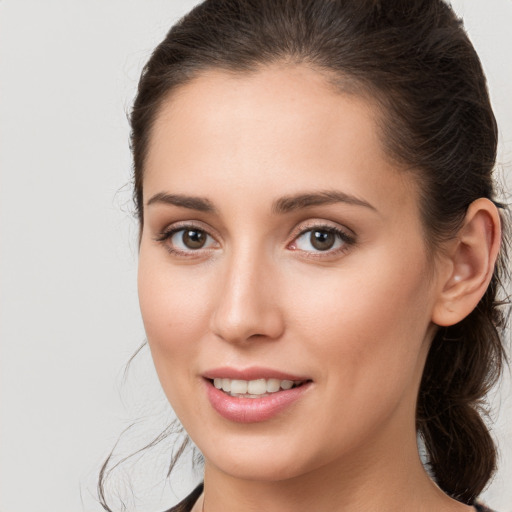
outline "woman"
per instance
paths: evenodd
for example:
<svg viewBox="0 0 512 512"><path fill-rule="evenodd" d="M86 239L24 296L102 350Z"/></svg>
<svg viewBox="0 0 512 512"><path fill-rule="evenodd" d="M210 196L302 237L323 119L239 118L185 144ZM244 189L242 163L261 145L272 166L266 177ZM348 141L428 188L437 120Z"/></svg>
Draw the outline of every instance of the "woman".
<svg viewBox="0 0 512 512"><path fill-rule="evenodd" d="M476 501L496 467L495 446L477 410L505 358L501 334L504 322L498 295L503 270L502 223L491 177L496 155L497 130L479 60L452 10L440 0L215 0L202 3L172 29L144 68L131 118L135 177L134 195L140 222L139 297L147 338L161 384L176 414L205 459L204 482L174 511L373 511L402 510L455 512L486 510ZM426 445L427 471L418 455L417 434Z"/></svg>

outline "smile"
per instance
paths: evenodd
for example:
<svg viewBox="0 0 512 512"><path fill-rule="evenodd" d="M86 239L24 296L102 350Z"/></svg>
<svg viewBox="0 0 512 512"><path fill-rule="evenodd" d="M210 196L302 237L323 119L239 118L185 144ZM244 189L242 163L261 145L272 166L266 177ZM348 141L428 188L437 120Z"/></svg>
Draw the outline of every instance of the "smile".
<svg viewBox="0 0 512 512"><path fill-rule="evenodd" d="M253 368L246 370L238 370L225 368L212 371L203 376L207 398L213 410L225 419L237 423L256 423L266 421L279 416L284 410L301 401L311 388L313 384L313 380L303 377L295 376L276 371L257 368Z"/></svg>
<svg viewBox="0 0 512 512"><path fill-rule="evenodd" d="M302 385L306 381L295 381L286 379L280 380L275 378L265 379L247 380L223 378L214 378L213 383L215 388L221 390L230 396L255 399L265 397L277 392L294 388Z"/></svg>

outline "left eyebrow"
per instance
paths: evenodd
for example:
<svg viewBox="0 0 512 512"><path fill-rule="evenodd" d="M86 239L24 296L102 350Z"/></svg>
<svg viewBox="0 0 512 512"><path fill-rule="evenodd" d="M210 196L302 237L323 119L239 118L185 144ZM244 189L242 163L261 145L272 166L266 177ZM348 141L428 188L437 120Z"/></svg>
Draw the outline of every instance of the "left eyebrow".
<svg viewBox="0 0 512 512"><path fill-rule="evenodd" d="M301 193L289 196L285 196L276 200L272 206L272 212L278 214L283 214L300 209L314 206L332 204L340 202L357 206L365 207L377 212L377 210L374 206L367 202L354 196L345 193L340 191L331 190L312 193Z"/></svg>

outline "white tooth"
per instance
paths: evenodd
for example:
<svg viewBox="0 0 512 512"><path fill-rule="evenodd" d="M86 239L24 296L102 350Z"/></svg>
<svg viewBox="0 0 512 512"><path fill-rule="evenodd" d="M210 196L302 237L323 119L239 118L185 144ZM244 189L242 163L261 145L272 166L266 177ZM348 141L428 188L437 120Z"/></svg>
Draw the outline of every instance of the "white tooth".
<svg viewBox="0 0 512 512"><path fill-rule="evenodd" d="M247 390L248 382L244 380L232 380L231 383L231 390L230 388L231 393L236 394L243 394L247 393Z"/></svg>
<svg viewBox="0 0 512 512"><path fill-rule="evenodd" d="M279 391L281 382L280 380L271 378L267 380L266 385L266 390L268 393L275 392Z"/></svg>
<svg viewBox="0 0 512 512"><path fill-rule="evenodd" d="M220 389L222 388L222 379L218 378L215 378L214 380L214 384L215 388Z"/></svg>
<svg viewBox="0 0 512 512"><path fill-rule="evenodd" d="M266 393L266 383L265 379L260 379L256 380L252 380L248 382L248 385L247 392L252 395L260 395Z"/></svg>
<svg viewBox="0 0 512 512"><path fill-rule="evenodd" d="M223 391L228 392L232 391L231 390L231 379L225 378L221 379L221 381L223 382L221 383Z"/></svg>
<svg viewBox="0 0 512 512"><path fill-rule="evenodd" d="M289 380L282 380L280 384L280 386L283 390L287 390L292 388L293 384L293 381Z"/></svg>

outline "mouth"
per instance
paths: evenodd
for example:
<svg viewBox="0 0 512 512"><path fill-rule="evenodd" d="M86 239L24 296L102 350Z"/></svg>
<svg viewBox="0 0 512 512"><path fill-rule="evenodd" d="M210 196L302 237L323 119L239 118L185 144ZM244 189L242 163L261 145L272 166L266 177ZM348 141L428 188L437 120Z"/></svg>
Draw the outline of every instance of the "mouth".
<svg viewBox="0 0 512 512"><path fill-rule="evenodd" d="M254 423L266 421L278 416L286 409L290 408L295 403L302 402L312 389L313 381L307 377L288 374L279 371L253 367L248 369L240 370L229 368L219 368L203 374L206 394L212 407L220 416L232 422L241 423Z"/></svg>
<svg viewBox="0 0 512 512"><path fill-rule="evenodd" d="M234 379L217 377L212 379L208 379L213 386L227 395L233 397L254 399L267 397L280 392L290 390L302 386L310 380L295 380L271 378L267 379L262 378L253 380Z"/></svg>

